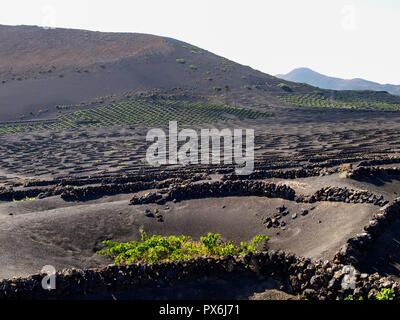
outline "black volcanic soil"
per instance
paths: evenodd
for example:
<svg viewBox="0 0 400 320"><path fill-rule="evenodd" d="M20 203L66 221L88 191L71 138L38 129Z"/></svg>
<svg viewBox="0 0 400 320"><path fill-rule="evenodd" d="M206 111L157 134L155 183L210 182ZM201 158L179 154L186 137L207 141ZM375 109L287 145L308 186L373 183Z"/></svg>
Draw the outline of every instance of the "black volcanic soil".
<svg viewBox="0 0 400 320"><path fill-rule="evenodd" d="M139 229L143 228L150 234L185 234L197 239L208 232L220 233L224 239L232 239L236 243L250 239L255 235L264 233L269 235L268 248L280 249L314 259L332 259L336 251L350 238L360 233L380 207L369 204L320 201L312 204L259 197L234 197L187 200L175 203L169 202L162 206L153 204L128 206L132 193L101 197L86 201L65 201L58 196L19 202L0 202L0 279L37 273L45 265L54 265L58 270L70 267L84 268L104 266L113 261L109 258L96 254L103 240L128 241L139 239ZM314 167L337 169L341 162L332 165L332 161L341 161L354 167L363 161L398 156L400 139L397 128L397 115L377 112L348 112L332 111L320 113L310 111L294 110L281 113L275 117L261 120L236 121L205 126L210 127L256 128L256 167L272 170ZM65 177L78 179L89 176L120 176L124 174L147 174L168 168L151 168L143 162L147 146L145 135L148 128L109 128L85 130L79 135L73 131L48 132L42 131L29 135L4 135L0 137L0 187L12 186L17 190L29 190L21 184L31 179L48 180ZM222 280L209 279L197 284L182 284L173 288L143 289L140 293L126 292L116 296L86 297L106 299L186 298L200 299L206 296L211 283L213 299L297 299L278 290L281 286L270 279L228 279ZM358 190L367 190L388 200L397 199L400 182L399 176L373 177L355 180L340 172L331 174L294 179L272 178L265 181L289 185L299 194L310 195L324 187L335 186ZM398 223L390 228L371 249L359 266L362 272L378 272L399 278L398 255ZM281 204L290 211L280 219L286 223L285 227L267 228L264 222L268 217L273 218ZM145 215L146 208L163 215L163 222ZM215 167L215 172L209 176L213 180L219 180L223 174ZM306 216L301 215L302 208L310 211ZM381 166L399 166L400 161L391 164ZM199 166L197 170L204 171L204 166ZM197 171L192 166L186 169Z"/></svg>
<svg viewBox="0 0 400 320"><path fill-rule="evenodd" d="M302 205L283 200L254 197L241 198L229 197L191 200L167 204L163 206L154 205L128 206L128 200L105 202L93 202L47 210L51 201L60 202L56 199L36 200L17 204L12 209L6 204L0 206L1 213L0 238L2 250L0 255L3 262L0 273L1 278L26 275L36 272L47 264L54 265L58 270L72 266L82 268L101 266L112 261L94 253L100 249L102 240L127 241L140 239L139 229L142 228L151 234L161 234L165 235L182 234L189 235L197 239L209 232L220 233L225 240L231 239L238 244L244 240L249 240L256 235L265 233L271 237L270 245L271 249L286 249L300 255L312 258L329 259L346 239L362 231L362 225L366 224L377 209L374 205L323 203ZM268 217L273 217L277 207L283 204L290 210L290 215L281 219L287 222L287 227L266 229L262 222ZM155 218L145 217L145 209L158 210L164 221L160 222ZM312 211L306 216L301 216L300 211L303 207ZM11 216L6 213L11 211L20 212ZM295 220L291 217L295 212L298 216ZM39 205L44 202L41 211Z"/></svg>
<svg viewBox="0 0 400 320"><path fill-rule="evenodd" d="M327 159L333 159L345 162L356 162L364 159L389 155L394 156L400 154L400 137L398 127L399 114L395 113L388 114L383 112L349 112L337 110L307 111L300 110L281 111L273 117L255 120L239 121L194 127L195 129L208 128L253 128L255 132L255 160L270 164L269 167L319 165L323 166ZM110 127L111 128L83 129L76 131L38 131L30 134L0 135L0 183L5 182L10 178L18 178L22 180L32 178L46 178L64 176L79 176L92 174L138 172L142 166L148 170L145 165L145 156L147 148L150 144L146 142L146 134L149 129L142 127L132 127L128 128ZM372 191L382 182L376 181L367 182ZM393 185L393 193L398 181L384 181L386 185ZM352 181L356 187L356 181Z"/></svg>
<svg viewBox="0 0 400 320"><path fill-rule="evenodd" d="M289 250L297 254L313 258L331 259L335 251L349 238L360 232L379 207L367 204L353 204L326 202L318 202L314 204L300 204L286 200L251 197L190 200L159 207L164 217L164 223L143 215L146 208L156 209L157 205L139 206L127 206L132 194L122 194L81 202L66 202L59 197L20 202L4 202L0 204L0 214L1 260L0 277L21 276L36 272L45 264L53 264L59 269L71 266L84 268L107 264L112 261L96 254L103 240L129 241L138 238L141 226L150 233L173 234L187 234L197 238L211 231L221 233L225 239L232 239L237 242L248 240L256 234L267 233L270 237L269 248ZM400 139L398 132L397 114L391 114L375 112L342 112L335 110L325 112L294 110L282 112L274 117L261 120L237 121L205 126L220 128L227 127L256 128L256 162L264 168L274 169L313 166L326 167L332 159L356 165L363 160L398 155ZM14 184L33 179L49 179L61 177L96 175L121 175L125 173L144 173L158 170L145 165L144 159L147 146L145 140L146 128L103 128L83 131L80 135L73 131L50 132L42 131L29 135L4 135L0 137L0 184L4 186L14 185L17 190L25 188ZM376 177L358 180L348 179L339 173L329 175L295 179L271 179L274 183L286 184L294 188L298 194L311 194L323 187L337 186L360 190L368 190L389 200L396 198L400 182L397 177ZM266 229L263 223L282 203L289 208L290 214L283 218L286 223L285 229L277 228ZM394 245L387 245L389 256L397 251ZM299 214L302 208L310 209L306 217ZM396 268L381 267L395 274ZM395 240L381 240L385 243L395 244ZM223 175L217 174L211 177L218 180ZM296 220L290 217L297 212ZM372 257L369 261L380 261Z"/></svg>
<svg viewBox="0 0 400 320"><path fill-rule="evenodd" d="M275 97L283 91L275 85L281 80L227 60L206 51L172 39L144 35L106 34L66 30L46 30L28 27L0 27L0 36L8 45L0 49L0 75L7 82L0 84L0 121L23 119L54 118L58 113L55 105L78 104L109 95L106 99L121 99L127 95L143 92L148 95L159 92L173 96L180 92L187 99L205 100L276 112L273 117L255 120L234 119L228 123L217 123L193 128L253 128L255 132L255 152L256 170L322 169L314 176L293 179L273 178L266 181L290 186L300 195L310 195L322 188L332 186L369 191L388 200L397 199L400 188L400 176L376 176L354 180L346 177L348 169L362 164L368 166L375 161L383 165L400 167L400 142L399 125L400 113L287 107ZM111 263L111 259L96 254L103 240L125 241L138 240L140 227L150 234L185 234L197 239L208 232L221 233L222 237L238 243L261 233L269 234L268 248L285 250L314 259L332 259L335 252L350 238L360 233L380 207L372 204L319 201L309 204L275 198L251 197L236 197L193 199L174 203L128 206L133 194L102 195L87 201L65 201L59 196L17 202L7 201L0 202L0 279L35 273L48 263L59 269L71 267L85 268L101 266ZM41 180L45 185L41 187L66 188L43 180L73 178L78 182L91 177L121 177L127 174L150 174L162 171L175 172L186 170L193 176L197 172L208 172L211 180L220 180L225 173L231 173L232 166L149 167L145 161L147 147L146 134L150 127L110 127L62 131L42 131L0 136L0 194L7 187L22 192L36 187L23 186L30 180ZM398 233L400 226L396 221L378 240L360 263L361 271L376 271L400 278ZM280 285L267 279L239 279L234 287L229 279L215 284L214 298L229 290L229 297L252 299L294 298L275 291ZM207 297L208 282L203 282L189 294L187 286L175 291L158 290L160 297ZM286 226L267 228L264 221L275 216L277 208L284 205L290 212L280 219ZM145 209L157 210L164 216L162 221L145 215ZM58 56L71 37L76 40L69 45L68 56ZM307 92L315 88L298 85L295 90ZM216 93L213 86L229 88L221 93ZM144 290L141 297L154 296L154 292ZM105 40L109 42L109 50L100 50ZM36 40L19 47L26 37ZM119 295L121 299L133 297L131 292ZM81 53L76 53L83 43L88 47ZM7 71L7 64L13 65L14 75ZM9 57L14 51L19 53L14 60ZM184 64L177 63L176 58L186 59ZM308 215L301 215L302 209L308 209ZM48 36L49 42L38 40ZM195 65L197 70L190 69L188 65ZM49 109L39 115L38 110ZM50 66L52 71L43 73Z"/></svg>
<svg viewBox="0 0 400 320"><path fill-rule="evenodd" d="M140 288L134 291L122 292L107 295L87 296L86 299L123 300L182 300L299 300L299 297L291 295L279 290L281 284L277 281L271 278L259 277L237 277L227 276L222 279L206 278L201 281L174 285L173 287L160 287Z"/></svg>

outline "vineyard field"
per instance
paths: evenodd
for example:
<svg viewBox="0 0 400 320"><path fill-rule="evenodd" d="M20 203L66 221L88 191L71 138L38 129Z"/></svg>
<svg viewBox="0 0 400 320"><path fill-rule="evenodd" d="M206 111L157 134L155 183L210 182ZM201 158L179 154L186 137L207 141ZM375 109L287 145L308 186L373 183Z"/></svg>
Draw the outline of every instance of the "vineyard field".
<svg viewBox="0 0 400 320"><path fill-rule="evenodd" d="M216 104L205 102L195 102L164 100L157 101L137 100L129 99L116 104L105 105L83 110L76 111L59 115L55 121L43 123L39 122L25 123L0 126L0 134L10 133L29 132L43 130L64 130L94 127L125 126L168 126L169 121L177 121L179 125L184 126L211 123L215 123L221 121L228 121L232 120L224 115L228 114L241 119L256 119L262 117L272 116L270 113L257 111L249 109Z"/></svg>
<svg viewBox="0 0 400 320"><path fill-rule="evenodd" d="M304 94L288 94L277 97L287 103L299 106L306 107L340 108L355 109L389 110L400 110L400 99L383 92L355 91L334 91L330 92L319 92Z"/></svg>

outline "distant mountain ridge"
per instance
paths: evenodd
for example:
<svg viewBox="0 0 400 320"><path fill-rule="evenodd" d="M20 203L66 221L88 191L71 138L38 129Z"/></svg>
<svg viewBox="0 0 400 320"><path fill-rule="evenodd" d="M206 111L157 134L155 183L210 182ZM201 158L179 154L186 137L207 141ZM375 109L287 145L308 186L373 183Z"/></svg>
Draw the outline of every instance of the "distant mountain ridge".
<svg viewBox="0 0 400 320"><path fill-rule="evenodd" d="M374 82L362 79L357 78L348 80L334 77L330 77L319 73L312 70L308 68L297 68L286 74L280 74L276 75L276 77L289 81L305 83L325 89L340 90L365 90L382 91L386 91L392 94L400 96L400 85L385 84L381 84Z"/></svg>

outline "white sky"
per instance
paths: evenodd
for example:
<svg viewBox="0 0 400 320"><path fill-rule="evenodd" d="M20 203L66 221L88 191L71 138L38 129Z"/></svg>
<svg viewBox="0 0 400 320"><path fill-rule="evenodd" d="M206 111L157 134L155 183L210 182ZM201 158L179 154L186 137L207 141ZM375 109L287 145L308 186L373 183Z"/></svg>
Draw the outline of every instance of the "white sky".
<svg viewBox="0 0 400 320"><path fill-rule="evenodd" d="M171 37L188 42L230 59L270 74L285 73L297 67L308 67L325 74L345 78L353 78L358 77L382 83L400 84L400 0L218 0L99 0L95 1L73 0L64 1L56 0L3 0L0 9L0 24L15 25L47 25L59 27L85 29L99 31L147 33Z"/></svg>

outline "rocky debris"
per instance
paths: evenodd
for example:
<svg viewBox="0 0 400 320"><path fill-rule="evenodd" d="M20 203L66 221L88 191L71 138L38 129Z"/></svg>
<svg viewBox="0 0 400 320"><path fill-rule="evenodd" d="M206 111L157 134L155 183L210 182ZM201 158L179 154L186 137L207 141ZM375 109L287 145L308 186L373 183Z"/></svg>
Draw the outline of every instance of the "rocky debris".
<svg viewBox="0 0 400 320"><path fill-rule="evenodd" d="M40 193L37 197L37 199L42 199L46 198L46 194L44 193Z"/></svg>
<svg viewBox="0 0 400 320"><path fill-rule="evenodd" d="M154 216L154 215L151 211L150 209L146 209L145 212L145 216L148 217L153 218Z"/></svg>
<svg viewBox="0 0 400 320"><path fill-rule="evenodd" d="M310 212L306 209L301 209L301 215L304 216L308 214Z"/></svg>
<svg viewBox="0 0 400 320"><path fill-rule="evenodd" d="M268 218L265 219L263 223L266 228L268 228L268 229L272 227L273 225L272 219L268 217Z"/></svg>
<svg viewBox="0 0 400 320"><path fill-rule="evenodd" d="M276 213L273 214L273 218L267 217L263 222L264 226L268 229L272 228L281 228L284 230L286 230L287 223L281 219L286 216L290 214L290 211L283 205L280 207L276 208ZM309 210L303 208L300 212L301 216L306 216L309 212ZM296 212L291 215L291 219L295 219L299 216ZM315 208L310 209L311 210Z"/></svg>
<svg viewBox="0 0 400 320"><path fill-rule="evenodd" d="M159 211L157 208L154 210L155 216L156 217L158 222L164 222L164 218L162 214L161 215Z"/></svg>
<svg viewBox="0 0 400 320"><path fill-rule="evenodd" d="M287 209L283 204L282 206L277 208L277 211L280 213L282 213L286 211Z"/></svg>
<svg viewBox="0 0 400 320"><path fill-rule="evenodd" d="M257 181L239 180L241 181L222 181L193 183L177 184L171 184L169 188L161 191L157 196L155 193L149 193L143 196L136 195L131 199L130 204L132 205L153 203L162 204L174 200L178 201L210 197L247 196L262 196L272 198L281 198L291 200L293 200L295 196L295 191L291 188L285 185L277 185L276 184Z"/></svg>
<svg viewBox="0 0 400 320"><path fill-rule="evenodd" d="M329 201L351 203L368 203L373 204L379 206L384 206L389 202L384 200L383 196L377 196L365 190L356 190L345 188L338 187L334 187L330 186L330 187L323 188L314 193L314 195L310 196L301 196L297 197L296 202L308 202L325 201Z"/></svg>

